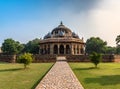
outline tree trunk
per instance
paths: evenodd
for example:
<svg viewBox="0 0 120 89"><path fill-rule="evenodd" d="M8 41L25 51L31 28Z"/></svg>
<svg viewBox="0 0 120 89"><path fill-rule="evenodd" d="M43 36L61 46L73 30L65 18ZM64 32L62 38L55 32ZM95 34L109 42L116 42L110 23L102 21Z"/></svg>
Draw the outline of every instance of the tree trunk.
<svg viewBox="0 0 120 89"><path fill-rule="evenodd" d="M24 68L25 70L27 65L25 64L24 64Z"/></svg>
<svg viewBox="0 0 120 89"><path fill-rule="evenodd" d="M95 68L97 68L97 64L95 64Z"/></svg>

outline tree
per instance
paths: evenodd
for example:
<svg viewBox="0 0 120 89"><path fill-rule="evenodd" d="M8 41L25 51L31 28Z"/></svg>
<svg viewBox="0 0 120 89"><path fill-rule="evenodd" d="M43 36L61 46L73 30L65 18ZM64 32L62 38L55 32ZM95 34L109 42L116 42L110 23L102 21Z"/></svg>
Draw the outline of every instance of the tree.
<svg viewBox="0 0 120 89"><path fill-rule="evenodd" d="M23 63L24 65L24 69L26 69L27 65L29 65L33 60L32 54L28 53L23 53L25 54L20 55L17 60L18 63Z"/></svg>
<svg viewBox="0 0 120 89"><path fill-rule="evenodd" d="M94 52L89 56L89 57L91 61L95 66L97 69L97 66L100 62L102 58L101 54Z"/></svg>
<svg viewBox="0 0 120 89"><path fill-rule="evenodd" d="M118 35L116 39L116 44L119 45L120 41L120 35Z"/></svg>
<svg viewBox="0 0 120 89"><path fill-rule="evenodd" d="M116 54L120 54L120 46L117 46L116 49Z"/></svg>
<svg viewBox="0 0 120 89"><path fill-rule="evenodd" d="M2 48L1 48L3 52L3 53L12 54L16 54L20 52L21 52L22 48L23 50L23 45L22 45L17 41L12 40L14 39L9 38L7 39L5 39L2 45Z"/></svg>
<svg viewBox="0 0 120 89"><path fill-rule="evenodd" d="M118 35L116 39L116 45L117 43L116 50L116 54L120 54L120 43L119 45L120 41L120 35Z"/></svg>
<svg viewBox="0 0 120 89"><path fill-rule="evenodd" d="M24 52L30 52L28 53L38 54L39 52L39 45L40 39L37 39L37 38L33 40L28 42L29 43L25 44Z"/></svg>
<svg viewBox="0 0 120 89"><path fill-rule="evenodd" d="M105 50L106 50L105 53L108 54L115 54L116 52L116 47L107 46Z"/></svg>
<svg viewBox="0 0 120 89"><path fill-rule="evenodd" d="M107 44L108 43L104 41L98 37L92 37L86 41L86 48L85 49L86 53L91 54L93 52L101 53L105 53L105 48Z"/></svg>

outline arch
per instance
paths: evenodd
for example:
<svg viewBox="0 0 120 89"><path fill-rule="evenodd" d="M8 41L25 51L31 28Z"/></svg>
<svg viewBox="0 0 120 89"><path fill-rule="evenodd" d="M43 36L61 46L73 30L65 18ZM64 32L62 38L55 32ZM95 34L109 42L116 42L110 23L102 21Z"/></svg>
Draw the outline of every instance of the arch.
<svg viewBox="0 0 120 89"><path fill-rule="evenodd" d="M81 51L81 54L84 54L84 49L82 47L80 51Z"/></svg>
<svg viewBox="0 0 120 89"><path fill-rule="evenodd" d="M44 44L43 54L47 54L46 44L45 46Z"/></svg>
<svg viewBox="0 0 120 89"><path fill-rule="evenodd" d="M66 54L70 54L70 46L68 45L66 45Z"/></svg>
<svg viewBox="0 0 120 89"><path fill-rule="evenodd" d="M60 45L60 50L59 48L60 52L58 53L63 54L64 54L64 46L62 45Z"/></svg>
<svg viewBox="0 0 120 89"><path fill-rule="evenodd" d="M74 54L76 54L76 49L74 44Z"/></svg>
<svg viewBox="0 0 120 89"><path fill-rule="evenodd" d="M79 54L79 46L77 46L77 54Z"/></svg>
<svg viewBox="0 0 120 89"><path fill-rule="evenodd" d="M54 54L58 54L58 46L56 45L54 45Z"/></svg>

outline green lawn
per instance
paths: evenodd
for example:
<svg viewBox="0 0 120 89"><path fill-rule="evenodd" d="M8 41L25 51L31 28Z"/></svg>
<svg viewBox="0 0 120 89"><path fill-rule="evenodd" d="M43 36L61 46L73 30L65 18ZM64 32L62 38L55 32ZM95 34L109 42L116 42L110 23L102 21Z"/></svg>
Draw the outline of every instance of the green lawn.
<svg viewBox="0 0 120 89"><path fill-rule="evenodd" d="M35 87L42 78L51 67L52 67L53 63L36 63L30 64L29 69L25 69L24 71L23 66L22 64L14 64L0 63L0 89L34 89Z"/></svg>
<svg viewBox="0 0 120 89"><path fill-rule="evenodd" d="M72 69L79 80L85 89L120 89L120 63L102 63L97 66L100 68L95 69L93 64L89 63L69 63Z"/></svg>

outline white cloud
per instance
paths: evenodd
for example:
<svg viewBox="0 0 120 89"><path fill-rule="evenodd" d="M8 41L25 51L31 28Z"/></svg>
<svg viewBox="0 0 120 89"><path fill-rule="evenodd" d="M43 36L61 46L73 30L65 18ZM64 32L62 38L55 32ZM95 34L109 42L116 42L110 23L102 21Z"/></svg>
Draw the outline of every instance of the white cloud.
<svg viewBox="0 0 120 89"><path fill-rule="evenodd" d="M74 13L69 10L61 11L60 13L63 17L68 25L67 26L71 28L74 31L80 35L80 37L84 37L85 39L85 40L91 37L92 36L99 37L103 39L103 40L108 42L108 45L113 46L117 45L116 44L115 40L118 34L119 36L120 32L120 1L118 0L114 1L116 0L103 0L102 2L98 4L99 5L87 11L83 11L79 13Z"/></svg>
<svg viewBox="0 0 120 89"><path fill-rule="evenodd" d="M98 36L99 36L108 42L108 45L115 46L115 40L118 34L119 36L120 32L120 24L119 26L120 20L120 8L119 4L120 6L120 1L107 0L103 2L99 8L91 10L90 13L90 17L88 17L92 20L90 20L93 24L94 25L94 29L98 30L97 31Z"/></svg>

